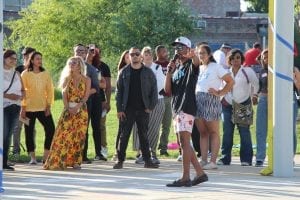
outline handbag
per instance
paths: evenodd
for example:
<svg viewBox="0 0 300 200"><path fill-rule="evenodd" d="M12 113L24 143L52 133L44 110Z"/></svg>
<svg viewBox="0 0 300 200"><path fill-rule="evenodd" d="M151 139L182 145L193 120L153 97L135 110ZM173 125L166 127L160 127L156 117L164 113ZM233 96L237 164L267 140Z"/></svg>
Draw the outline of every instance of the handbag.
<svg viewBox="0 0 300 200"><path fill-rule="evenodd" d="M237 124L241 126L248 126L253 124L253 110L251 98L249 97L246 101L242 103L238 103L233 100L232 103L232 123Z"/></svg>
<svg viewBox="0 0 300 200"><path fill-rule="evenodd" d="M4 94L8 92L8 91L11 87L13 83L14 78L16 73L16 71L14 71L14 73L10 83L8 87L4 92Z"/></svg>

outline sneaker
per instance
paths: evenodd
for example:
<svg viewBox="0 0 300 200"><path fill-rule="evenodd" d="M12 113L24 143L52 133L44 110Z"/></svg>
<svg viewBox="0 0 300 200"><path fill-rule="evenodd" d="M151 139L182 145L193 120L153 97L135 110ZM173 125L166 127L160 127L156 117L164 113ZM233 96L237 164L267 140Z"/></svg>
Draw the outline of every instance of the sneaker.
<svg viewBox="0 0 300 200"><path fill-rule="evenodd" d="M230 163L223 163L225 162L221 159L220 159L217 161L217 165L230 165Z"/></svg>
<svg viewBox="0 0 300 200"><path fill-rule="evenodd" d="M180 180L176 180L171 183L165 185L168 187L191 187L192 185L192 181L189 179L185 181L183 181L179 179Z"/></svg>
<svg viewBox="0 0 300 200"><path fill-rule="evenodd" d="M143 159L142 155L139 155L136 159L135 163L138 164L145 164L144 160Z"/></svg>
<svg viewBox="0 0 300 200"><path fill-rule="evenodd" d="M182 155L180 155L177 157L177 161L180 162L182 161Z"/></svg>
<svg viewBox="0 0 300 200"><path fill-rule="evenodd" d="M101 153L103 156L103 157L107 158L108 154L108 148L107 147L103 147L102 145L101 149Z"/></svg>
<svg viewBox="0 0 300 200"><path fill-rule="evenodd" d="M107 161L107 158L102 155L98 156L99 155L95 156L94 160L97 161L101 161L99 160L106 161Z"/></svg>
<svg viewBox="0 0 300 200"><path fill-rule="evenodd" d="M209 163L203 166L204 171L205 170L209 170L216 169L218 168L216 164L212 162L209 162Z"/></svg>
<svg viewBox="0 0 300 200"><path fill-rule="evenodd" d="M37 163L37 161L32 159L31 159L29 163L31 165L36 165Z"/></svg>
<svg viewBox="0 0 300 200"><path fill-rule="evenodd" d="M158 164L160 164L160 160L155 156L154 155L151 159L153 163Z"/></svg>
<svg viewBox="0 0 300 200"><path fill-rule="evenodd" d="M118 156L117 153L115 153L112 158L111 161L117 161L118 160Z"/></svg>
<svg viewBox="0 0 300 200"><path fill-rule="evenodd" d="M93 162L91 160L87 158L83 158L83 159L82 163L85 164L91 164Z"/></svg>
<svg viewBox="0 0 300 200"><path fill-rule="evenodd" d="M200 183L208 181L208 177L207 174L203 173L205 174L203 174L200 176L196 176L192 181L192 186L194 186L200 184Z"/></svg>
<svg viewBox="0 0 300 200"><path fill-rule="evenodd" d="M263 161L256 161L255 166L256 167L263 167Z"/></svg>
<svg viewBox="0 0 300 200"><path fill-rule="evenodd" d="M6 171L12 171L16 170L12 167L8 165L4 166L3 165L3 170Z"/></svg>
<svg viewBox="0 0 300 200"><path fill-rule="evenodd" d="M74 164L73 167L73 169L80 170L81 168L82 167L78 164Z"/></svg>
<svg viewBox="0 0 300 200"><path fill-rule="evenodd" d="M160 154L160 156L167 156L168 158L169 154L167 151L162 151L161 149Z"/></svg>
<svg viewBox="0 0 300 200"><path fill-rule="evenodd" d="M152 162L153 161L147 161L149 162L145 162L144 167L145 168L159 168L159 165Z"/></svg>
<svg viewBox="0 0 300 200"><path fill-rule="evenodd" d="M241 162L241 166L251 166L253 165L247 162Z"/></svg>
<svg viewBox="0 0 300 200"><path fill-rule="evenodd" d="M199 165L203 168L206 164L207 166L207 161L202 160L199 162L201 164Z"/></svg>
<svg viewBox="0 0 300 200"><path fill-rule="evenodd" d="M123 167L123 162L122 161L118 161L118 162L114 164L113 169L122 169Z"/></svg>

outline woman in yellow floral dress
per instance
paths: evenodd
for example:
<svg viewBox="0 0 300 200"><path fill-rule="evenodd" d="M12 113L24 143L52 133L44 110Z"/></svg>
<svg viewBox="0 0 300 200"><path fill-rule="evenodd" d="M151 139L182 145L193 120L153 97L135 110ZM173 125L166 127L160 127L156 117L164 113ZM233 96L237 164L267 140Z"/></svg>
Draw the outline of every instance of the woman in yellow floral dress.
<svg viewBox="0 0 300 200"><path fill-rule="evenodd" d="M84 75L85 63L80 57L70 57L68 60L66 65L62 71L59 84L62 89L64 108L59 120L52 143L49 155L44 165L44 169L48 169L52 170L59 169L65 169L68 167L72 167L75 169L79 169L82 162L82 151L84 146L88 121L88 116L86 102L89 96L91 82L89 78Z"/></svg>

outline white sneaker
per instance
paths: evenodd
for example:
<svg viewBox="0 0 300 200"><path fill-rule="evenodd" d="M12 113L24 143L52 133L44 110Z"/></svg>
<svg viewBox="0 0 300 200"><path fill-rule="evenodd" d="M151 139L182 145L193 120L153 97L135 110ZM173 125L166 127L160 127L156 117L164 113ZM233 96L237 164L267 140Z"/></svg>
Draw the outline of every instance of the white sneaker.
<svg viewBox="0 0 300 200"><path fill-rule="evenodd" d="M209 170L216 169L218 168L216 164L212 162L209 162L209 163L203 166L204 171L205 170Z"/></svg>
<svg viewBox="0 0 300 200"><path fill-rule="evenodd" d="M106 159L108 155L108 148L107 147L103 147L102 145L101 149L101 153Z"/></svg>
<svg viewBox="0 0 300 200"><path fill-rule="evenodd" d="M180 155L177 157L177 161L180 162L182 161L182 155Z"/></svg>
<svg viewBox="0 0 300 200"><path fill-rule="evenodd" d="M207 161L202 160L199 162L201 167L203 167L208 164Z"/></svg>
<svg viewBox="0 0 300 200"><path fill-rule="evenodd" d="M145 163L141 154L138 158L137 156L135 163L138 164L144 164Z"/></svg>

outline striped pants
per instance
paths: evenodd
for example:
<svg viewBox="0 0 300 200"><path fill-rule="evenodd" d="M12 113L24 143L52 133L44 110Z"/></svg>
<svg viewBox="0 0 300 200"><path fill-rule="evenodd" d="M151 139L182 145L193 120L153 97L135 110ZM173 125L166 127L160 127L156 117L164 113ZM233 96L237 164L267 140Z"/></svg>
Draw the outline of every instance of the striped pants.
<svg viewBox="0 0 300 200"><path fill-rule="evenodd" d="M148 131L147 133L150 149L151 147L151 153L156 156L156 151L159 138L159 131L163 116L163 115L165 108L164 99L162 98L157 100L159 101L158 102L155 107L150 114L149 119ZM137 132L137 128L136 124L134 124L133 129L133 148L136 152L137 151L140 149L140 145L138 136Z"/></svg>

